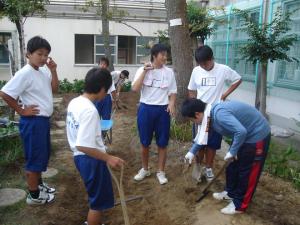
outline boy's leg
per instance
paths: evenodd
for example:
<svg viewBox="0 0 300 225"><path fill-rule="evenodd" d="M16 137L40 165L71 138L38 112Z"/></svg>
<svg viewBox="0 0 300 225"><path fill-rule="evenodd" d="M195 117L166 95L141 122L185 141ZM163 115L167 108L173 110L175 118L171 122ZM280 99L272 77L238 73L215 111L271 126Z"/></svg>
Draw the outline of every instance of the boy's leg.
<svg viewBox="0 0 300 225"><path fill-rule="evenodd" d="M206 168L213 168L214 159L216 154L216 150L210 147L207 147L205 153L206 162L205 160L206 166Z"/></svg>
<svg viewBox="0 0 300 225"><path fill-rule="evenodd" d="M238 181L238 162L239 161L235 160L229 164L226 169L226 184L225 191L227 191L230 198L233 198L234 196L235 191Z"/></svg>
<svg viewBox="0 0 300 225"><path fill-rule="evenodd" d="M40 178L41 173L39 172L26 171L26 179L29 191L31 192L34 191L38 191L39 180Z"/></svg>
<svg viewBox="0 0 300 225"><path fill-rule="evenodd" d="M150 171L148 170L149 148L150 145L152 140L154 127L153 124L153 107L145 104L144 103L140 103L137 114L137 123L140 140L142 151L141 155L142 159L142 169L139 170L138 174L135 175L134 178L136 181L140 181L144 179L145 177L150 176Z"/></svg>
<svg viewBox="0 0 300 225"><path fill-rule="evenodd" d="M163 171L165 170L165 166L167 157L167 148L164 148L158 147L158 167L159 171Z"/></svg>
<svg viewBox="0 0 300 225"><path fill-rule="evenodd" d="M101 223L101 211L89 209L88 215L87 218L88 225L100 225Z"/></svg>
<svg viewBox="0 0 300 225"><path fill-rule="evenodd" d="M149 147L144 147L146 146L142 145L142 155L141 153L142 159L142 165L144 169L144 170L148 170L149 166L148 167L149 153Z"/></svg>
<svg viewBox="0 0 300 225"><path fill-rule="evenodd" d="M238 158L240 157L239 162L239 167L238 169L239 173L239 177L238 184L236 188L233 201L235 206L237 210L241 211L245 211L248 207L251 200L253 196L261 174L264 165L268 150L269 146L270 136L265 138L265 139L254 144L245 144L243 149L240 150L241 154Z"/></svg>

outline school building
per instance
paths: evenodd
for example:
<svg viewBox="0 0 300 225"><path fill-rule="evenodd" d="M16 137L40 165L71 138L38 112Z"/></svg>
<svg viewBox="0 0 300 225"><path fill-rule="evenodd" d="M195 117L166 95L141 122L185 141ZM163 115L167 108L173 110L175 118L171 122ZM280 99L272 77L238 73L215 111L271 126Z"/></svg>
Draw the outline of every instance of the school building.
<svg viewBox="0 0 300 225"><path fill-rule="evenodd" d="M100 17L96 12L95 8L88 11L84 9L86 5L85 0L51 0L49 5L46 6L47 13L45 17L36 15L27 19L24 25L25 42L35 35L41 35L49 41L52 47L51 57L58 63L59 78L67 78L72 81L76 78L83 78L88 69L96 65L100 57L104 56L104 50L102 32L102 26ZM156 31L167 29L166 14L164 0L114 0L110 2L110 8L117 14L124 14L120 22L114 21L109 23L110 28L110 43L115 69L127 69L132 77L135 73L136 69L141 65L141 61L145 61L149 53L149 43L156 39ZM17 31L14 24L4 17L0 22L0 80L5 80L10 78L8 55L1 43L5 43L8 39L13 38L14 49L18 49L18 38Z"/></svg>
<svg viewBox="0 0 300 225"><path fill-rule="evenodd" d="M248 40L248 35L244 30L243 23L239 15L234 14L233 9L249 10L251 17L261 23L263 15L263 0L209 0L209 6L225 6L225 14L217 18L221 21L216 24L216 30L206 43L212 47L214 52L216 61L222 63L226 64L237 71L242 75L243 82L239 88L232 94L231 98L247 102L253 105L255 101L255 86L258 74L258 65L255 65L242 59L239 48ZM300 63L292 62L276 61L268 64L268 84L267 111L270 117L270 122L275 125L285 128L289 128L299 136L300 132ZM268 11L268 21L271 21L278 7L281 7L285 12L289 11L294 12L291 16L292 21L290 25L291 30L288 32L300 35L300 0L269 0L269 4L266 8ZM297 43L289 50L289 55L299 59L300 61L300 38Z"/></svg>
<svg viewBox="0 0 300 225"><path fill-rule="evenodd" d="M47 12L46 18L37 15L27 18L24 27L25 41L36 35L40 35L46 38L52 46L51 55L58 65L59 79L67 78L70 80L83 78L89 68L96 65L99 58L104 55L103 38L101 34L101 20L95 11L84 11L85 0L51 0L50 4L46 6ZM149 44L155 39L157 30L164 30L168 28L164 0L110 0L110 7L115 11L124 11L125 15L120 22L110 21L110 43L115 69L126 69L130 71L131 79L142 62L146 60L149 53ZM234 8L250 10L251 17L261 23L263 11L263 0L198 0L200 6L225 6L225 14L219 17L220 21L225 21L216 24L216 32L205 42L213 48L216 61L230 66L242 75L243 82L239 88L232 94L231 98L243 101L253 105L255 96L255 86L258 74L258 66L242 59L239 49L249 38L243 29L241 18L233 13ZM268 65L268 85L267 108L271 123L284 128L288 128L300 135L299 123L300 119L300 63L277 61ZM3 18L0 22L0 80L6 80L10 78L8 56L2 43L11 38L13 41L14 49L18 49L18 35L14 24ZM271 21L277 8L281 7L286 11L291 11L300 8L300 0L269 0L269 16L267 20ZM300 35L300 9L292 14L291 33L296 33ZM289 55L300 58L300 39L291 49Z"/></svg>

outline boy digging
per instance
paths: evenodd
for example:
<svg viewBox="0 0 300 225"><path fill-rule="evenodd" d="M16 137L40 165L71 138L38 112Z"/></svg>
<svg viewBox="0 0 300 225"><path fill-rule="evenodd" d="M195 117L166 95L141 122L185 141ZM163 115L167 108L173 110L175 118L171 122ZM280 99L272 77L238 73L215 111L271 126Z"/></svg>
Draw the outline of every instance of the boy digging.
<svg viewBox="0 0 300 225"><path fill-rule="evenodd" d="M107 166L107 164L112 167L120 167L125 163L122 159L113 156L106 153L106 148L103 143L102 139L99 114L93 103L94 101L103 99L107 94L108 90L112 84L112 79L109 70L93 68L86 75L85 79L84 94L74 99L69 103L67 115L67 135L69 144L73 152L75 164L85 185L88 195L89 207L90 207L87 218L87 225L99 225L101 221L101 211L114 207L114 198L111 179Z"/></svg>

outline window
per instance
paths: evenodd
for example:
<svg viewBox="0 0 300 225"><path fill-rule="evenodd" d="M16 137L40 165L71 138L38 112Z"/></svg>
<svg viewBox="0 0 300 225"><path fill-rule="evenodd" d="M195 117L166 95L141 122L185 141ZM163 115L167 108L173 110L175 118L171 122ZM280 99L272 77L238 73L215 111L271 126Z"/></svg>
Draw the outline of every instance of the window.
<svg viewBox="0 0 300 225"><path fill-rule="evenodd" d="M136 42L137 44L136 48L137 54L137 61L136 59L137 64L142 64L149 61L150 59L150 46L156 41L155 38L151 37L136 37Z"/></svg>
<svg viewBox="0 0 300 225"><path fill-rule="evenodd" d="M75 34L75 64L94 64L94 35L84 34Z"/></svg>
<svg viewBox="0 0 300 225"><path fill-rule="evenodd" d="M0 64L8 64L9 62L9 54L7 50L7 43L8 41L11 37L11 33L0 33Z"/></svg>
<svg viewBox="0 0 300 225"><path fill-rule="evenodd" d="M118 36L118 64L136 64L136 37L132 36Z"/></svg>
<svg viewBox="0 0 300 225"><path fill-rule="evenodd" d="M276 85L279 86L296 89L300 89L300 63L295 62L279 61L277 62L276 79ZM290 27L291 29L290 33L294 33L295 34L300 35L300 14L299 5L298 1L291 1L293 2L288 2L286 5L285 10L292 12L291 19ZM297 58L299 61L300 51L300 41L298 40L290 49L288 53L289 56Z"/></svg>
<svg viewBox="0 0 300 225"><path fill-rule="evenodd" d="M97 65L100 59L101 58L105 56L104 44L104 40L102 35L96 35L96 41L95 50L96 54L95 55L95 62ZM110 50L112 58L110 63L116 63L116 36L110 36L109 39Z"/></svg>

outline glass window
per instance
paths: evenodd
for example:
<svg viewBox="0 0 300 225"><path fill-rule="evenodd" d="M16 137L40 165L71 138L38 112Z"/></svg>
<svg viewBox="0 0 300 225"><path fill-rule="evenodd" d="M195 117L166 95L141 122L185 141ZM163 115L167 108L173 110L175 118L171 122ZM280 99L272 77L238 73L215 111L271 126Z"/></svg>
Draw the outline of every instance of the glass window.
<svg viewBox="0 0 300 225"><path fill-rule="evenodd" d="M7 50L7 43L8 41L11 37L11 33L0 33L0 64L8 64L9 62L9 54Z"/></svg>
<svg viewBox="0 0 300 225"><path fill-rule="evenodd" d="M75 64L94 64L94 35L84 34L75 34Z"/></svg>

